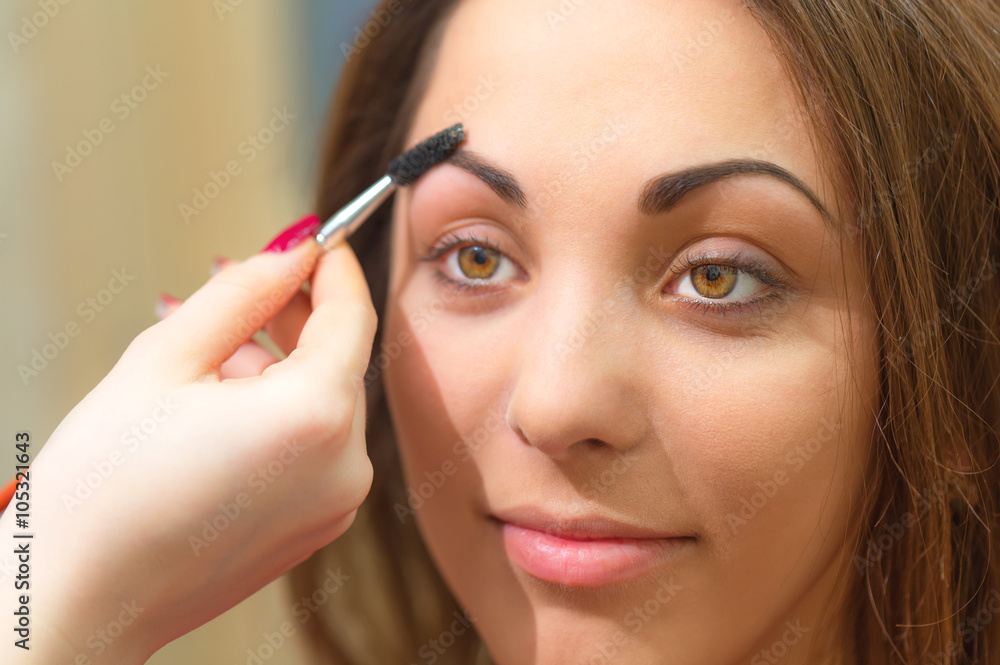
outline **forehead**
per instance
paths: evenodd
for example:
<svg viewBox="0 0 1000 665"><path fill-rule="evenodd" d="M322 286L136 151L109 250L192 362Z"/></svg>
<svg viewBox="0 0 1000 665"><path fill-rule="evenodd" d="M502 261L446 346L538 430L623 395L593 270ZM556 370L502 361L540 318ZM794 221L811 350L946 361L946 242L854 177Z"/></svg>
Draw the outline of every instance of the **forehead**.
<svg viewBox="0 0 1000 665"><path fill-rule="evenodd" d="M469 131L468 148L489 156L528 184L560 174L568 181L596 172L605 184L634 188L646 179L668 170L736 157L771 160L802 178L834 210L820 174L819 157L811 140L812 126L767 35L742 3L719 0L670 1L578 0L461 0L445 30L433 71L409 137L411 143L452 123L462 120Z"/></svg>

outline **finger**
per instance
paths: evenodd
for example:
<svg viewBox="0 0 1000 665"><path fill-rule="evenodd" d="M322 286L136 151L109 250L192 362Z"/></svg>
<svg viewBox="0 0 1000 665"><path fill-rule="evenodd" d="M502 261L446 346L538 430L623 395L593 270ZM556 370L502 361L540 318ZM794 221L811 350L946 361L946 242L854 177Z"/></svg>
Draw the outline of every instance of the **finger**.
<svg viewBox="0 0 1000 665"><path fill-rule="evenodd" d="M347 399L356 399L371 352L377 321L368 286L359 262L349 245L342 243L321 256L311 283L312 311L302 330L296 347L286 359L268 370L277 374L291 373L309 382L313 389L328 389Z"/></svg>
<svg viewBox="0 0 1000 665"><path fill-rule="evenodd" d="M218 255L213 258L211 267L210 268L210 275L213 276L217 274L229 266L237 265L239 262L220 255Z"/></svg>
<svg viewBox="0 0 1000 665"><path fill-rule="evenodd" d="M160 321L178 309L182 301L165 292L159 294L155 309L155 314Z"/></svg>
<svg viewBox="0 0 1000 665"><path fill-rule="evenodd" d="M267 334L286 356L295 349L301 332L312 311L312 307L309 295L303 292L299 292L293 296L286 306L263 328Z"/></svg>
<svg viewBox="0 0 1000 665"><path fill-rule="evenodd" d="M259 376L267 367L279 361L272 353L255 342L251 341L244 344L228 359L221 364L219 372L221 379L236 379Z"/></svg>
<svg viewBox="0 0 1000 665"><path fill-rule="evenodd" d="M162 321L155 342L167 351L163 356L179 371L199 375L213 372L291 300L311 273L321 250L315 241L306 241L285 252L262 252L236 265L227 266L193 294L167 318Z"/></svg>

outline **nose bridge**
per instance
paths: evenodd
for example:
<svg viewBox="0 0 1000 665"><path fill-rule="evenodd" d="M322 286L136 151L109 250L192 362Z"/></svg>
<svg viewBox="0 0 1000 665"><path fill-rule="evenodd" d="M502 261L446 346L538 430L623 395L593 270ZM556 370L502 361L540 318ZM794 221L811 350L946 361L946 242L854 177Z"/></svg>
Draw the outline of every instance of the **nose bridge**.
<svg viewBox="0 0 1000 665"><path fill-rule="evenodd" d="M614 283L589 284L568 280L562 284L550 284L547 293L540 294L530 315L533 325L525 333L516 385L508 410L508 421L517 427L527 442L555 457L579 441L599 441L619 449L635 446L645 433L646 420L641 408L638 366L642 362L639 348L629 343L627 291Z"/></svg>
<svg viewBox="0 0 1000 665"><path fill-rule="evenodd" d="M546 316L552 327L552 337L549 341L551 351L560 361L570 361L573 355L584 352L614 355L617 351L616 347L621 343L622 306L620 300L624 296L606 285L599 288L589 288L587 293L569 301L554 305L551 309L552 316Z"/></svg>

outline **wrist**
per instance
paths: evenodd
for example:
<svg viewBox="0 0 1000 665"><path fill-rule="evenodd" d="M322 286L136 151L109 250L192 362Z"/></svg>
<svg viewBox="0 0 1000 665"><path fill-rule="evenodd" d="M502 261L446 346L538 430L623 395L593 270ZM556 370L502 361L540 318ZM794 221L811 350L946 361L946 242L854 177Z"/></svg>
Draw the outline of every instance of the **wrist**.
<svg viewBox="0 0 1000 665"><path fill-rule="evenodd" d="M40 536L47 529L40 529L28 543L27 561L21 561L16 553L0 555L0 612L13 619L13 625L0 644L0 662L37 665L87 665L144 663L153 652L145 652L153 621L146 618L145 607L133 600L122 602L114 601L114 592L98 583L93 571L81 570L76 564L83 564L79 551L60 558L59 551L38 546L51 539ZM5 513L0 520L0 540L8 543L16 541L11 517Z"/></svg>

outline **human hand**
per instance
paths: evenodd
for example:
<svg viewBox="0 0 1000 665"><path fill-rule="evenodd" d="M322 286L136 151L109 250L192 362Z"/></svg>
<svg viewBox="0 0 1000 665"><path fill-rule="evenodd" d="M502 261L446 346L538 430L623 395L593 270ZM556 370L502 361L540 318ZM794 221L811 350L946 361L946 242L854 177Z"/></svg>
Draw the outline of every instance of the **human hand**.
<svg viewBox="0 0 1000 665"><path fill-rule="evenodd" d="M182 305L173 304L168 317L138 335L108 375L63 419L30 468L32 552L31 615L35 628L30 662L144 662L156 649L223 612L343 534L371 486L372 470L364 445L365 407L363 381L377 321L364 275L352 251L345 243L326 253L309 240L284 253L263 253L220 271ZM249 339L266 320L274 341L290 355L280 362ZM0 518L0 535L9 538L14 531L12 510ZM309 296L299 289L315 268ZM10 592L0 602L12 606Z"/></svg>

